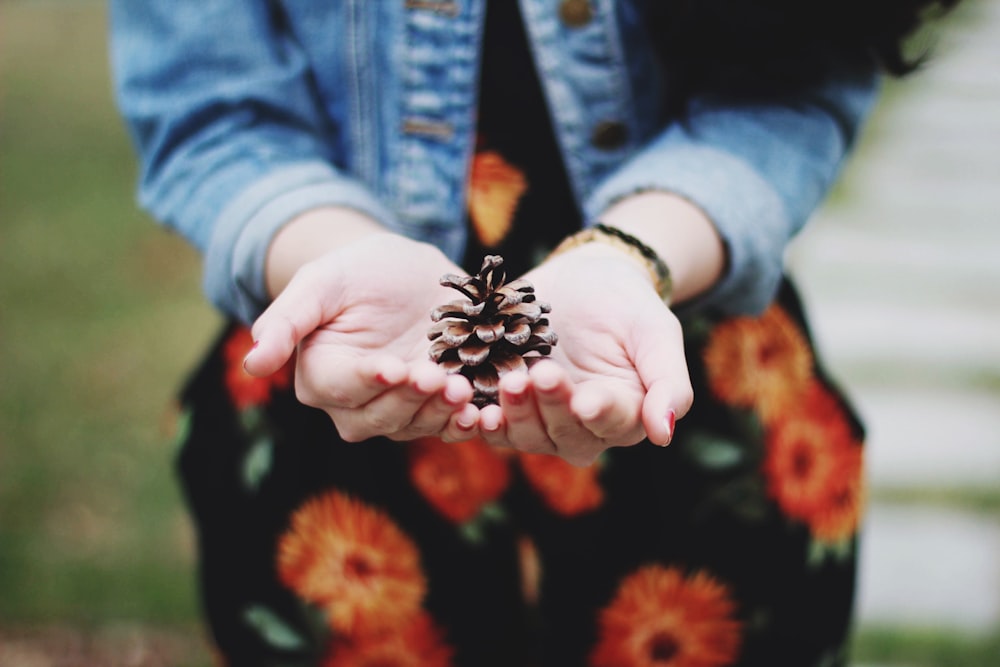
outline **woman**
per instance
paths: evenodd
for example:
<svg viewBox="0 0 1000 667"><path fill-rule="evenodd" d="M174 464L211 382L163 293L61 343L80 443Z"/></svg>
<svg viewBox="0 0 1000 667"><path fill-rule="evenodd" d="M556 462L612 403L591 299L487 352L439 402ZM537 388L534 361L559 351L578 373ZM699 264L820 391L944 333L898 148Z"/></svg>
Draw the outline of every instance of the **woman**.
<svg viewBox="0 0 1000 667"><path fill-rule="evenodd" d="M900 43L916 26L922 2L801 9L796 3L503 2L116 1L111 4L117 95L141 153L141 203L205 252L205 292L233 321L184 392L191 425L179 464L198 529L205 608L222 661L234 665L844 665L853 594L856 535L861 503L862 428L817 362L795 294L782 276L783 249L829 189L873 99L880 71L904 72ZM459 297L440 278L480 271L484 256L496 253L508 278L524 277L552 310L544 317L558 336L550 357L481 385L429 359L430 311Z"/></svg>

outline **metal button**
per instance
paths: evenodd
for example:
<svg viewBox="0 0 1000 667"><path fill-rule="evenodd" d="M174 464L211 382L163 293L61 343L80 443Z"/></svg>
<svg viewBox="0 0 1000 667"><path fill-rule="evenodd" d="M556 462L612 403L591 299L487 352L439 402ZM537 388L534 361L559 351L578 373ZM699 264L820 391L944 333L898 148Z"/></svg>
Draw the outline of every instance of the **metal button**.
<svg viewBox="0 0 1000 667"><path fill-rule="evenodd" d="M452 17L459 15L460 9L458 3L453 0L406 0L405 5L405 9L416 10L425 10Z"/></svg>
<svg viewBox="0 0 1000 667"><path fill-rule="evenodd" d="M444 122L420 118L406 118L403 123L403 131L405 134L421 136L437 139L443 141L450 141L454 134L454 129L451 124Z"/></svg>
<svg viewBox="0 0 1000 667"><path fill-rule="evenodd" d="M562 0L559 6L559 16L564 25L571 28L577 28L582 27L589 23L593 17L593 10L589 0Z"/></svg>
<svg viewBox="0 0 1000 667"><path fill-rule="evenodd" d="M591 137L591 141L592 145L600 149L607 150L613 150L621 147L628 141L628 129L623 123L615 121L602 121L594 127Z"/></svg>

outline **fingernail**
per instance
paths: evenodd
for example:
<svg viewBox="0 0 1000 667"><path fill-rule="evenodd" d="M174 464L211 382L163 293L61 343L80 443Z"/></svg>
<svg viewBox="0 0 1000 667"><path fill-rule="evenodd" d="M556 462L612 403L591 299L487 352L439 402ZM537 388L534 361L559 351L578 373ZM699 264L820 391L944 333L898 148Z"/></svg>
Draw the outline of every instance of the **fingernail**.
<svg viewBox="0 0 1000 667"><path fill-rule="evenodd" d="M460 388L452 386L446 386L443 396L446 402L452 405L458 405L464 397L464 391Z"/></svg>
<svg viewBox="0 0 1000 667"><path fill-rule="evenodd" d="M550 393L557 389L559 384L557 379L549 377L544 377L535 382L535 386L540 392Z"/></svg>
<svg viewBox="0 0 1000 667"><path fill-rule="evenodd" d="M669 445L673 437L675 428L676 416L676 410L670 409L664 421L667 431L667 441L661 446L665 446Z"/></svg>
<svg viewBox="0 0 1000 667"><path fill-rule="evenodd" d="M259 342L255 342L251 348L245 356L243 363L243 367L246 372L247 369L246 367L249 360L254 353L257 349L259 345Z"/></svg>
<svg viewBox="0 0 1000 667"><path fill-rule="evenodd" d="M493 421L495 420L487 419L485 420L481 420L481 426L484 431L491 432L495 432L499 430L500 424L499 420Z"/></svg>
<svg viewBox="0 0 1000 667"><path fill-rule="evenodd" d="M524 403L526 399L525 392L526 394L527 384L519 378L516 382L510 383L514 386L508 386L505 391L506 398L512 405L519 405Z"/></svg>

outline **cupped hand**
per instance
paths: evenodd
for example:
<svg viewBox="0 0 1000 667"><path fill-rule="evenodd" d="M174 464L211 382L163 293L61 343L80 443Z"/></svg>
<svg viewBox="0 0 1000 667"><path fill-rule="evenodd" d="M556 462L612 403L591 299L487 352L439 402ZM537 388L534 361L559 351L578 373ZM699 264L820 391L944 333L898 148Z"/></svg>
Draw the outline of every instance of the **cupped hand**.
<svg viewBox="0 0 1000 667"><path fill-rule="evenodd" d="M247 372L262 377L279 369L298 347L295 377L296 394L301 403L327 411L343 439L354 442L379 435L402 441L433 434L453 441L468 438L478 420L478 410L470 402L473 390L464 376L448 375L428 358L429 311L452 298L448 289L438 285L441 275L461 271L433 246L383 232L361 238L304 264L252 327L255 346L244 363Z"/></svg>
<svg viewBox="0 0 1000 667"><path fill-rule="evenodd" d="M534 284L539 299L551 303L550 323L560 338L549 359L535 363L527 373L511 373L500 379L500 406L486 406L480 415L480 426L484 437L489 443L527 451L557 454L575 465L589 465L608 447L633 445L646 438L659 445L669 444L676 421L688 411L693 399L679 321L658 297L644 268L619 250L590 243L552 258L524 276Z"/></svg>

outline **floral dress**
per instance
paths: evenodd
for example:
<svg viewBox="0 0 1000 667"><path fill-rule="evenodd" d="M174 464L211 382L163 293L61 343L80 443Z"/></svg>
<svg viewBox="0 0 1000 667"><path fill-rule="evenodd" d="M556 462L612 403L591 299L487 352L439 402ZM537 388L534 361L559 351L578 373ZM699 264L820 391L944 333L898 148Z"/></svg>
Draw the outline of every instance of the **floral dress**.
<svg viewBox="0 0 1000 667"><path fill-rule="evenodd" d="M198 533L201 596L220 662L231 666L426 667L711 667L759 665L844 666L853 603L857 533L863 503L861 426L818 362L797 296L787 282L773 305L759 317L722 318L706 312L681 313L696 400L667 449L645 444L609 450L591 467L576 468L555 457L494 449L477 439L451 445L430 437L405 444L377 438L357 445L343 442L325 414L295 401L290 364L266 380L248 376L241 365L252 342L246 326L229 324L182 393L186 427L177 465ZM476 270L486 252L503 254L512 276L529 269L580 222L555 145L515 3L491 2L488 6L478 147L468 185L471 234L465 269Z"/></svg>

